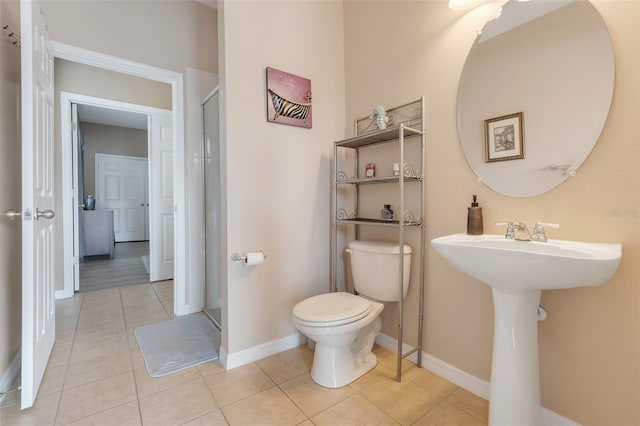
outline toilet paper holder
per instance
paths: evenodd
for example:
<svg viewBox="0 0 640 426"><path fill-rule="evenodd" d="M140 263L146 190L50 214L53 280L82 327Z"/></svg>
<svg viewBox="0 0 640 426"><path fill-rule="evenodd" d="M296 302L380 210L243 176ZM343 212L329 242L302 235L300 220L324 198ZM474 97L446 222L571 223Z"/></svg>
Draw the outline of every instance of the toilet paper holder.
<svg viewBox="0 0 640 426"><path fill-rule="evenodd" d="M233 262L234 261L246 262L247 257L245 253L245 255L242 255L236 252L235 252L231 254L230 258ZM262 254L265 260L267 257L267 256L262 250L258 250L257 252Z"/></svg>

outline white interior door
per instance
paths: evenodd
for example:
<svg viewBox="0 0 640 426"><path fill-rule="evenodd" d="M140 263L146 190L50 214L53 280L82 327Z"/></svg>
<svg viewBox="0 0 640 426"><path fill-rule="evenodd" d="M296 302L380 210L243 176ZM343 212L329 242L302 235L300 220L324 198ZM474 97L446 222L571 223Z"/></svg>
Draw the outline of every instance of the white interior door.
<svg viewBox="0 0 640 426"><path fill-rule="evenodd" d="M147 159L143 158L101 154L96 154L95 162L96 166L96 209L114 210L114 230L116 242L135 241L145 240L145 222L147 181L146 177L147 171Z"/></svg>
<svg viewBox="0 0 640 426"><path fill-rule="evenodd" d="M150 281L172 279L174 274L174 198L173 175L173 142L172 119L171 115L158 114L149 116L149 148L150 170L149 186L150 202Z"/></svg>
<svg viewBox="0 0 640 426"><path fill-rule="evenodd" d="M31 407L35 399L55 340L55 310L54 291L55 263L54 240L55 227L54 212L54 125L53 58L49 52L46 26L37 1L20 0L22 38L21 61L22 80L21 84L22 114L22 338L21 409Z"/></svg>

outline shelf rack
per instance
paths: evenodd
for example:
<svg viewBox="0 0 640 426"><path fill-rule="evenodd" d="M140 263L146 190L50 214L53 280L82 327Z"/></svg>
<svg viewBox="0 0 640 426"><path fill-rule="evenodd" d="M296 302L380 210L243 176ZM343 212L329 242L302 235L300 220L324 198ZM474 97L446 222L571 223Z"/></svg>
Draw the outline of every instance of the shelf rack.
<svg viewBox="0 0 640 426"><path fill-rule="evenodd" d="M423 325L424 314L425 242L424 214L425 196L424 174L425 170L425 127L424 123L425 107L424 96L419 99L387 110L387 114L390 119L389 127L382 130L375 130L371 117L363 117L355 120L355 137L334 142L334 166L333 205L334 213L332 223L332 264L331 291L337 291L338 255L338 225L353 225L355 229L355 240L359 239L360 227L365 226L391 227L397 229L400 259L403 259L406 229L420 233L420 250L413 249L414 259L420 260L418 332L417 346L403 354L404 303L403 294L403 277L404 261L399 261L399 279L398 326L397 369L396 380L401 381L403 359L417 352L417 366L422 367ZM373 184L386 185L396 185L398 189L398 204L400 208L400 219L392 221L374 218L360 217L359 210L360 186ZM368 178L362 178L358 176L360 170L359 158L362 150L376 145L395 143L399 146L397 159L401 167L400 175ZM405 188L407 184L420 185L420 202L417 217L411 212L405 210ZM355 189L354 201L355 211L350 213L338 206L338 196L339 188L344 185L353 185ZM351 177L338 169L339 149L349 149L353 150L355 176ZM412 169L405 160L405 145L407 143L419 143L419 170Z"/></svg>

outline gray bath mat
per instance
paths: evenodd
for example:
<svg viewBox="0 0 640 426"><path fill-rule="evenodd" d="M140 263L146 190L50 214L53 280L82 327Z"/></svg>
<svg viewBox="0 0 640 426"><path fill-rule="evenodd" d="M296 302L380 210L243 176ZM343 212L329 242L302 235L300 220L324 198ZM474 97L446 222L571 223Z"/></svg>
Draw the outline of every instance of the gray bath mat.
<svg viewBox="0 0 640 426"><path fill-rule="evenodd" d="M137 327L134 332L144 360L147 371L151 377L160 377L202 363L218 359L221 339L220 333L209 319L203 313L196 313L171 320Z"/></svg>

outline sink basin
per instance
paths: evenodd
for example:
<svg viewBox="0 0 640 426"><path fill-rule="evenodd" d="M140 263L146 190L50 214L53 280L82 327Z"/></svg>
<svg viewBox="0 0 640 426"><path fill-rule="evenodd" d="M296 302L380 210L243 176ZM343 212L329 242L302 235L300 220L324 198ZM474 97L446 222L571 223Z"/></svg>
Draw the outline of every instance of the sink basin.
<svg viewBox="0 0 640 426"><path fill-rule="evenodd" d="M619 265L621 257L621 244L579 242L560 240L550 240L543 242L509 240L497 235L479 235L455 234L437 238L431 241L434 248L449 262L460 270L492 287L507 290L541 290L564 289L582 286L595 286L604 284L609 281Z"/></svg>
<svg viewBox="0 0 640 426"><path fill-rule="evenodd" d="M537 312L542 290L565 289L581 286L594 286L606 284L615 272L621 260L621 244L592 243L556 240L542 242L507 240L503 236L455 234L431 240L432 245L446 260L457 268L491 287L494 305L494 334L489 407L489 425L506 425L533 426L542 424L540 397L537 329Z"/></svg>

